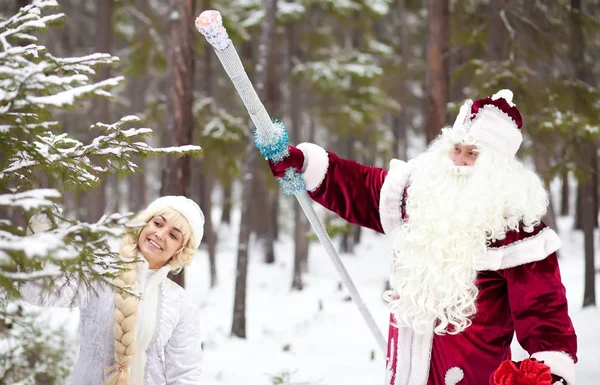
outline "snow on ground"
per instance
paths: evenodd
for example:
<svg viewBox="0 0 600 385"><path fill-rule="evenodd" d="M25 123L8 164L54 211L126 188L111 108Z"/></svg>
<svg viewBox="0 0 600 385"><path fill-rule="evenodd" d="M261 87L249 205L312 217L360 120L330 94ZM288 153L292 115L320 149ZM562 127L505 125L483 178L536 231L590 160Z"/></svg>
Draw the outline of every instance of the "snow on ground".
<svg viewBox="0 0 600 385"><path fill-rule="evenodd" d="M207 258L200 257L186 273L187 289L197 295L205 321L205 382L211 384L272 384L271 377L291 375L291 383L330 384L350 383L363 384L383 383L384 357L346 290L342 288L333 265L316 242L309 257L309 274L305 278L305 289L301 292L290 291L293 267L293 247L288 239L277 244L277 262L271 266L261 263L259 252L253 252L248 274L247 321L247 341L230 338L235 272L235 241L221 243L218 258L219 287L209 291ZM359 247L355 256L343 256L346 267L386 338L388 314L381 295L389 266L384 238L375 236Z"/></svg>
<svg viewBox="0 0 600 385"><path fill-rule="evenodd" d="M221 226L217 259L218 286L211 290L209 286L209 269L206 251L201 250L191 267L186 270L187 288L202 310L205 359L201 383L209 385L249 385L292 384L297 385L384 384L384 357L353 302L348 300L347 290L340 288L340 280L324 249L316 242L310 245L309 272L305 277L306 288L301 292L290 291L293 267L293 245L289 236L284 234L276 246L276 263L272 265L262 263L259 250L255 247L251 249L247 291L247 340L230 337L234 296L237 230ZM597 385L600 371L600 311L598 307L581 310L583 294L583 260L582 233L571 231L571 220L564 218L559 223L563 246L560 253L562 274L567 290L571 313L579 338L579 363L577 369L578 385ZM387 333L388 311L381 297L390 265L388 242L385 237L365 230L362 243L358 246L354 255L341 255L344 263L385 337ZM66 321L71 330L76 330L78 312L56 309L48 313L58 325ZM524 353L515 345L515 358L522 358Z"/></svg>
<svg viewBox="0 0 600 385"><path fill-rule="evenodd" d="M207 256L203 251L186 274L187 289L196 295L204 317L205 348L205 367L203 377L205 383L231 385L241 384L258 385L273 384L271 377L290 373L290 384L313 384L326 385L349 384L383 384L384 355L380 351L353 302L349 302L346 290L339 290L339 279L332 264L318 243L311 244L309 273L306 277L306 289L301 292L290 292L293 263L293 250L291 240L284 237L277 245L277 263L270 266L261 263L259 250L253 250L248 275L247 320L247 340L230 339L235 271L235 252L237 237L222 239L229 234L237 234L236 231L222 230L217 261L219 284L215 290L209 290ZM571 314L579 336L580 362L577 366L578 385L596 385L600 370L600 308L582 309L583 279L582 234L570 231L572 221L565 219L560 222L563 247L561 254L561 269L570 304ZM384 237L367 230L354 255L342 255L345 265L386 338L388 313L381 296L390 265L388 241ZM515 344L515 357L523 358L523 351Z"/></svg>

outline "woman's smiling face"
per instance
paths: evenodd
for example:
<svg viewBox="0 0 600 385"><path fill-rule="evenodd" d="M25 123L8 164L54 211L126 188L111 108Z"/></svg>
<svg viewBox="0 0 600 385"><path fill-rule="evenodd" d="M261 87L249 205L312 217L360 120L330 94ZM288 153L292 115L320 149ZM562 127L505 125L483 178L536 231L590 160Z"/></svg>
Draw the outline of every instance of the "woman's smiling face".
<svg viewBox="0 0 600 385"><path fill-rule="evenodd" d="M145 259L148 261L150 269L158 269L162 267L170 261L182 247L183 243L183 235L182 230L176 227L175 224L171 223L162 215L157 215L151 219L141 232L138 239L138 246Z"/></svg>

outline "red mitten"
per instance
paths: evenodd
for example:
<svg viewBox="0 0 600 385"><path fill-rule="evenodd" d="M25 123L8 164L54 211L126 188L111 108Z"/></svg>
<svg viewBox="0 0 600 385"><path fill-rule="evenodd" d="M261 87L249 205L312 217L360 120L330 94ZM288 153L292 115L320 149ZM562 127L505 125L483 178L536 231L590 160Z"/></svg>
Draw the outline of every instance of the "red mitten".
<svg viewBox="0 0 600 385"><path fill-rule="evenodd" d="M269 161L269 165L274 176L280 178L284 176L286 170L291 167L295 169L298 173L302 172L303 167L305 158L303 152L297 148L293 146L288 146L289 156L276 163L270 160Z"/></svg>
<svg viewBox="0 0 600 385"><path fill-rule="evenodd" d="M552 385L553 378L550 372L550 367L541 362L534 359L526 359L518 363L508 360L504 361L492 375L492 385Z"/></svg>
<svg viewBox="0 0 600 385"><path fill-rule="evenodd" d="M510 360L504 360L492 375L490 385L515 385L519 369L516 363Z"/></svg>

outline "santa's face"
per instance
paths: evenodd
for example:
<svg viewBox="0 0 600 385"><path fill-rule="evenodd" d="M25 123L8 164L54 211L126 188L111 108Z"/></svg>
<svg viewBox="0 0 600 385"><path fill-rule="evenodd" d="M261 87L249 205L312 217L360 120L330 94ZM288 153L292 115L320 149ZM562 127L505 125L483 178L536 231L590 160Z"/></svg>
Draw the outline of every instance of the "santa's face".
<svg viewBox="0 0 600 385"><path fill-rule="evenodd" d="M479 152L476 146L472 145L455 144L451 154L451 159L455 166L473 166L477 159Z"/></svg>

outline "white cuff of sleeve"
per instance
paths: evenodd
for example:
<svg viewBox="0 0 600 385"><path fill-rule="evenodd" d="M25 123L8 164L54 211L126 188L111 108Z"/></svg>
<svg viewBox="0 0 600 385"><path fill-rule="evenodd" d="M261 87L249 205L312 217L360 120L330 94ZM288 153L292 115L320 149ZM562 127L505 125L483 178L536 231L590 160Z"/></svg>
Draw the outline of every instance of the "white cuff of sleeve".
<svg viewBox="0 0 600 385"><path fill-rule="evenodd" d="M539 361L543 361L546 365L550 367L551 373L561 377L566 381L568 385L575 385L575 364L573 359L567 353L559 351L543 351L532 354L531 357Z"/></svg>
<svg viewBox="0 0 600 385"><path fill-rule="evenodd" d="M316 190L320 186L324 179L329 166L329 159L328 154L325 149L315 144L309 143L302 143L297 146L304 154L303 178L305 182L307 190L311 192Z"/></svg>

